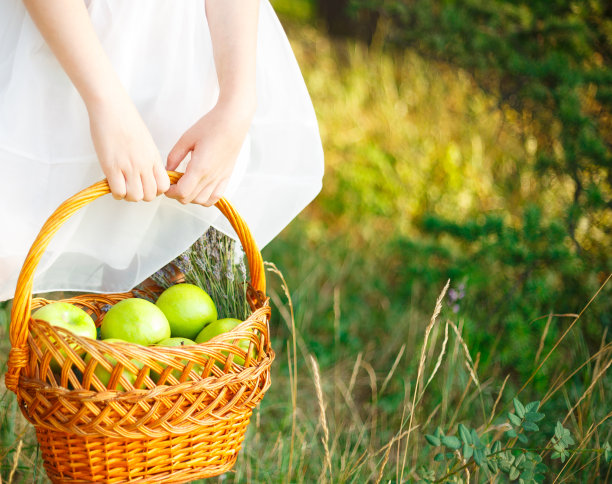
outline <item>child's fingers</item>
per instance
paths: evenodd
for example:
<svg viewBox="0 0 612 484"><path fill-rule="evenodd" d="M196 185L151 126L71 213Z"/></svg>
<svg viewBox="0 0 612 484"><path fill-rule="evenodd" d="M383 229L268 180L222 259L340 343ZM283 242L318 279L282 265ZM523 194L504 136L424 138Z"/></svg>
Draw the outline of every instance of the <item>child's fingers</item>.
<svg viewBox="0 0 612 484"><path fill-rule="evenodd" d="M124 175L126 183L126 193L125 200L135 202L142 200L144 195L143 188L139 172L133 171L128 172L124 171Z"/></svg>
<svg viewBox="0 0 612 484"><path fill-rule="evenodd" d="M125 179L122 172L119 170L114 170L106 174L108 183L113 197L117 200L125 198L127 191Z"/></svg>
<svg viewBox="0 0 612 484"><path fill-rule="evenodd" d="M190 170L191 163L187 168L186 172L176 184L171 186L166 193L168 197L173 198L184 204L190 203L199 192L199 185L205 183L200 174L195 172L195 170Z"/></svg>
<svg viewBox="0 0 612 484"><path fill-rule="evenodd" d="M217 183L212 183L204 189L195 197L194 202L201 205L208 207L215 205L223 195L227 186L229 179L224 179Z"/></svg>
<svg viewBox="0 0 612 484"><path fill-rule="evenodd" d="M156 182L157 186L157 195L160 195L164 193L169 189L170 185L170 181L168 175L166 171L160 163L156 163L153 169Z"/></svg>
<svg viewBox="0 0 612 484"><path fill-rule="evenodd" d="M151 201L155 199L157 195L157 183L154 174L152 170L145 172L140 175L143 192L143 200L147 202Z"/></svg>
<svg viewBox="0 0 612 484"><path fill-rule="evenodd" d="M185 158L190 151L191 151L193 147L193 143L189 139L186 134L181 137L169 153L167 158L166 169L172 171L176 169Z"/></svg>
<svg viewBox="0 0 612 484"><path fill-rule="evenodd" d="M211 205L207 204L216 186L215 183L208 183L197 193L193 199L193 202L200 205L209 206Z"/></svg>

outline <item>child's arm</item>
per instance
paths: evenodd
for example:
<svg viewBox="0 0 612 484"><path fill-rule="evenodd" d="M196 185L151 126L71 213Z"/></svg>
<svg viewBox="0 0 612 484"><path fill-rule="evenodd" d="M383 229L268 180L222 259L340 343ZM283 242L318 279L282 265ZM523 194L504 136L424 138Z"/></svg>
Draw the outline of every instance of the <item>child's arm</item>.
<svg viewBox="0 0 612 484"><path fill-rule="evenodd" d="M167 169L175 169L190 151L191 159L181 180L167 191L166 195L183 203L193 202L210 207L223 195L253 117L256 102L255 87L255 65L259 0L206 0L205 8L211 36L220 91L219 99L214 108L191 127L179 140L168 156Z"/></svg>
<svg viewBox="0 0 612 484"><path fill-rule="evenodd" d="M132 201L151 200L168 189L169 181L156 146L147 128L116 74L95 33L83 0L24 0L25 5L42 35L85 102L89 114L92 139L102 168L108 180L114 197Z"/></svg>

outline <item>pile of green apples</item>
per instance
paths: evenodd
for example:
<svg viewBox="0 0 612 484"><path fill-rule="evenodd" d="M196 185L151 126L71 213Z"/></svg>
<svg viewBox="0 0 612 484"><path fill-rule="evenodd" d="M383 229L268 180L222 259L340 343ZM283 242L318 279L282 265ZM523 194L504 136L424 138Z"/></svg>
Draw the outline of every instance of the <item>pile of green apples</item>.
<svg viewBox="0 0 612 484"><path fill-rule="evenodd" d="M203 343L218 335L233 330L241 321L234 318L217 319L218 313L213 300L204 290L193 284L182 283L170 287L161 294L155 303L139 298L130 298L122 300L111 307L105 315L100 327L100 340L111 343L128 342L148 346L178 347ZM31 315L33 319L46 321L53 326L64 328L79 336L96 339L98 332L94 321L86 311L72 304L60 301L51 303L40 308ZM108 385L112 374L99 363L93 371L104 385ZM122 376L132 384L136 381L137 375L124 369ZM237 345L247 353L250 344L248 339L238 340ZM116 359L106 353L104 357L113 368L117 363ZM51 369L58 372L61 368L57 360L51 360ZM243 366L245 360L237 355L233 355L233 362ZM151 371L150 377L157 383L161 375ZM82 356L86 352L73 344L72 348ZM145 365L132 359L133 364L140 369ZM181 375L180 370L173 370L172 374L178 379ZM91 354L86 354L84 358L86 364L92 359ZM123 391L123 386L119 384L116 390ZM195 364L194 371L202 370Z"/></svg>

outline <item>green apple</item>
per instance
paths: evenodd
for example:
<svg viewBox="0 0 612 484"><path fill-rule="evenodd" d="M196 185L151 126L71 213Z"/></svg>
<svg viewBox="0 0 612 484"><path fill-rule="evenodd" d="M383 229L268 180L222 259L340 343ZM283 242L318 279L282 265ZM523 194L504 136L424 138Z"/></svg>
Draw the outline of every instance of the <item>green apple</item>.
<svg viewBox="0 0 612 484"><path fill-rule="evenodd" d="M161 341L153 346L176 347L181 347L187 345L192 345L196 344L194 341L187 338L177 337L172 337ZM203 366L196 364L192 366L192 371L194 371L198 374L202 374ZM177 369L171 372L172 376L179 380L183 372ZM157 383L161 374L153 371L151 373L151 378ZM182 359L181 363L186 366L190 361L186 359ZM168 366L162 363L160 364L164 369ZM166 384L170 384L167 381Z"/></svg>
<svg viewBox="0 0 612 484"><path fill-rule="evenodd" d="M216 320L218 316L217 310L213 301L209 295L201 288L192 284L182 283L170 287L163 292L159 297L156 304L163 312L170 323L171 333L172 337L181 337L194 339L203 328L209 323Z"/></svg>
<svg viewBox="0 0 612 484"><path fill-rule="evenodd" d="M98 362L94 370L94 373L107 388L111 378L112 373L107 370ZM125 369L122 371L122 375L132 386L136 382L138 374ZM108 361L113 368L117 365L117 360L113 357L107 354L104 354L104 358ZM108 343L124 343L124 340L113 338L103 340ZM137 368L142 369L144 364L132 358L132 362ZM87 365L91 361L92 356L89 352L85 357L84 361ZM121 383L117 383L116 388L117 391L127 391ZM149 374L149 369L147 369L145 373ZM143 384L140 388L144 388Z"/></svg>
<svg viewBox="0 0 612 484"><path fill-rule="evenodd" d="M121 301L114 305L106 314L101 325L101 339L118 339L129 342L148 346L170 337L170 327L168 321L162 311L154 304L146 300L137 298L130 298Z"/></svg>
<svg viewBox="0 0 612 484"><path fill-rule="evenodd" d="M234 318L224 318L213 322L206 326L198 335L195 339L196 343L202 343L208 341L218 335L231 331L237 326L243 322ZM250 340L246 339L240 339L236 344L247 353L250 345ZM238 355L233 355L233 361L239 365L244 365L245 361L243 358ZM217 366L224 367L224 362L217 361ZM251 358L255 358L255 348L251 353ZM223 354L227 355L228 351L222 351Z"/></svg>
<svg viewBox="0 0 612 484"><path fill-rule="evenodd" d="M81 308L65 302L54 302L37 309L32 315L32 319L42 320L47 322L52 326L64 328L76 335L96 339L97 332L95 324L90 315ZM61 364L53 357L50 362L51 369L54 371L61 371ZM70 345L80 356L85 351L75 343ZM59 350L64 358L67 356L65 350Z"/></svg>

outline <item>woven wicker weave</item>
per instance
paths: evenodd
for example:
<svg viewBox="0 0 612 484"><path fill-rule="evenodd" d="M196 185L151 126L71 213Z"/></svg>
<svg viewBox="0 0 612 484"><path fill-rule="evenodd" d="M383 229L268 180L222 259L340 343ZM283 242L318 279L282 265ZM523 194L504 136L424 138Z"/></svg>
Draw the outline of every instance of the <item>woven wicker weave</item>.
<svg viewBox="0 0 612 484"><path fill-rule="evenodd" d="M245 223L226 200L221 199L216 205L229 220L239 237L248 259L251 280L248 294L252 315L232 331L218 336L206 343L176 348L164 347L148 347L127 343L110 343L76 336L66 330L29 318L33 310L50 302L44 299L32 299L33 274L44 251L61 225L81 207L109 192L108 182L102 181L70 198L58 208L43 226L24 263L18 282L12 310L10 332L11 346L5 385L16 394L22 413L35 427L47 472L52 481L65 483L184 482L217 475L230 469L236 460L253 409L261 400L270 383L270 367L274 354L270 346L268 325L270 310L265 293L265 279L262 258ZM86 310L100 326L106 306L135 295L131 293L108 295L84 295L65 300ZM97 364L113 372L106 386L93 374ZM250 340L249 352L239 347L238 340ZM150 371L161 375L156 384L150 377ZM134 381L124 377L124 371L137 375ZM114 369L107 360L108 355L118 361ZM181 174L170 173L171 180L175 183ZM235 364L233 355L238 356L243 365Z"/></svg>

